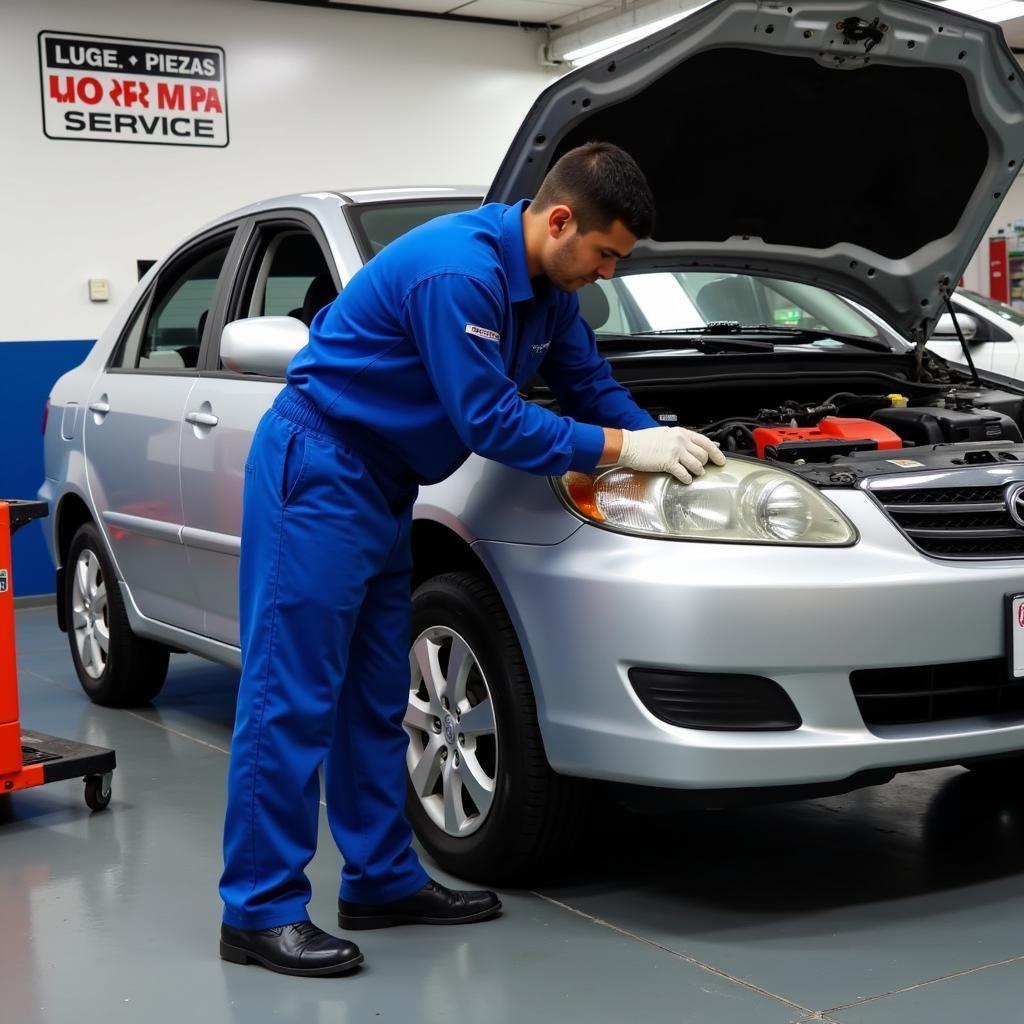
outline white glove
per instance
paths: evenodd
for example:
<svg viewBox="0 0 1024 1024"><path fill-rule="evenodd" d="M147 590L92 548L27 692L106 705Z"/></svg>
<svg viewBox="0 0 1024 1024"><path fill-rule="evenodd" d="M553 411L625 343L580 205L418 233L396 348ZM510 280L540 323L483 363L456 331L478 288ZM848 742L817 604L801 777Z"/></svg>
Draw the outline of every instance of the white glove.
<svg viewBox="0 0 1024 1024"><path fill-rule="evenodd" d="M704 465L709 461L717 465L725 465L726 459L716 444L704 435L679 427L655 427L636 431L622 430L622 448L617 464L645 472L669 472L685 485L691 483L694 476L704 475Z"/></svg>

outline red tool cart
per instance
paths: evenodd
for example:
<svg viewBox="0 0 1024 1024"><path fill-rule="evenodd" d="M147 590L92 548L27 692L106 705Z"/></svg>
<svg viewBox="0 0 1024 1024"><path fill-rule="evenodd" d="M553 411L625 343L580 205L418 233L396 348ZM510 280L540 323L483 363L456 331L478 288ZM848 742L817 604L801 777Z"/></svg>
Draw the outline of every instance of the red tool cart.
<svg viewBox="0 0 1024 1024"><path fill-rule="evenodd" d="M10 573L11 557L10 537L18 529L34 519L46 516L48 511L45 501L0 501L0 796L55 781L83 777L85 784L85 801L93 811L103 810L109 803L111 795L111 776L116 764L115 751L23 730L19 718L15 633L14 598Z"/></svg>

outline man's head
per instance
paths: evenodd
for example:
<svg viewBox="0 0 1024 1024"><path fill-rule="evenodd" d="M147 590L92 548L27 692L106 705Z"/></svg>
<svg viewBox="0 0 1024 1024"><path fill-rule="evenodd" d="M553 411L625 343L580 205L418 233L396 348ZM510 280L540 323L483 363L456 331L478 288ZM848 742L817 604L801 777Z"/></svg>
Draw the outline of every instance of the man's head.
<svg viewBox="0 0 1024 1024"><path fill-rule="evenodd" d="M640 168L629 154L610 143L592 142L569 151L558 160L545 177L524 218L528 262L532 274L543 273L561 290L574 291L600 278L612 277L617 260L629 255L637 240L651 234L654 214L652 193Z"/></svg>

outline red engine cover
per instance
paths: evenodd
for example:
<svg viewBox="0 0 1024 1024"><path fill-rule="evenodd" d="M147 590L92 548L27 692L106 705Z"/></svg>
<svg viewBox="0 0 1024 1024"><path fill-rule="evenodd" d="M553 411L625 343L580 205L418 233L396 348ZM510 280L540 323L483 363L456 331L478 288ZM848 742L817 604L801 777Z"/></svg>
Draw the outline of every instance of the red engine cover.
<svg viewBox="0 0 1024 1024"><path fill-rule="evenodd" d="M878 449L899 449L903 447L901 437L886 427L870 420L829 416L824 418L814 427L757 427L752 432L755 440L757 456L764 459L766 447L786 442L824 440L873 441Z"/></svg>

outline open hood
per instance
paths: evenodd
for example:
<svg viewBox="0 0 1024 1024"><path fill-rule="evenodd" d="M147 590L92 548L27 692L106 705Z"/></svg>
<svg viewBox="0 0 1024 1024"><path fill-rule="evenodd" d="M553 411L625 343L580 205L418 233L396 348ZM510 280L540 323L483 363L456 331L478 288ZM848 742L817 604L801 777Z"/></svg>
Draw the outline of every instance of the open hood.
<svg viewBox="0 0 1024 1024"><path fill-rule="evenodd" d="M644 169L656 199L657 219L653 237L639 242L629 264L666 269L716 268L800 280L832 289L866 305L915 342L926 337L943 311L943 294L957 284L1024 159L1024 82L998 26L930 4L908 0L864 2L835 0L716 0L669 27L561 78L540 94L508 152L486 199L509 203L534 195L546 171L566 150L590 140L612 141L631 153Z"/></svg>

